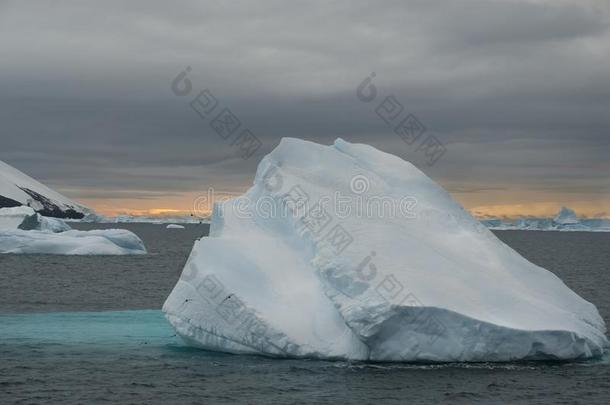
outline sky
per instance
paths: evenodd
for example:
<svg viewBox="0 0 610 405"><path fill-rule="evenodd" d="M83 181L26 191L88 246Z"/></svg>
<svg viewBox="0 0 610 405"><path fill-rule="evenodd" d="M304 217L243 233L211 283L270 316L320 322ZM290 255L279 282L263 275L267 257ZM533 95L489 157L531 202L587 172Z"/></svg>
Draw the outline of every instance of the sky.
<svg viewBox="0 0 610 405"><path fill-rule="evenodd" d="M330 145L338 136L350 142L366 143L410 161L445 188L477 217L549 216L566 204L582 216L610 218L610 2L601 0L346 1L198 1L172 2L150 1L0 1L0 159L48 185L104 214L181 214L191 212L197 199L213 187L216 194L236 195L250 187L259 161L285 137L296 137ZM262 143L253 155L244 160L239 148L219 136L210 125L211 118L202 119L188 104L206 88L218 102L218 110L228 108ZM417 142L407 143L376 112L389 97L402 106L401 114L414 116L426 130ZM428 139L439 141L445 153L432 164L418 142ZM377 97L367 103L357 88L371 75ZM172 83L188 67L189 90Z"/></svg>

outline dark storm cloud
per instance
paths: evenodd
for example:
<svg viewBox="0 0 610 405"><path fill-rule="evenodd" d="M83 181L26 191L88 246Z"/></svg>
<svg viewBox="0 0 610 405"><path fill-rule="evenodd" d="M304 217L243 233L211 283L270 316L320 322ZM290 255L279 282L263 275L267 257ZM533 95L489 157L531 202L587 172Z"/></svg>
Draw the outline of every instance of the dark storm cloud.
<svg viewBox="0 0 610 405"><path fill-rule="evenodd" d="M594 193L610 191L607 156L610 151L610 8L602 1L430 1L378 2L127 2L0 2L0 123L0 158L28 173L77 197L134 195L146 198L177 192L217 187L243 187L251 180L257 161L286 135L330 143L337 137L372 144L408 159L456 191L494 189L516 185L529 189ZM374 70L380 99L392 94L448 147L447 155L431 169L374 114L374 105L362 103L354 96L357 85ZM188 65L194 94L206 87L264 142L260 151L246 162L187 106L191 98L175 96L170 90L171 80Z"/></svg>

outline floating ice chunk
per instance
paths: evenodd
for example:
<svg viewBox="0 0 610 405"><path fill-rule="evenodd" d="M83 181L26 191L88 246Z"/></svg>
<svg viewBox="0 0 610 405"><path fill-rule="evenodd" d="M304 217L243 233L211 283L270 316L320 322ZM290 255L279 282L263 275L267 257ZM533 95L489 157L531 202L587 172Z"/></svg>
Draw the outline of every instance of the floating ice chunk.
<svg viewBox="0 0 610 405"><path fill-rule="evenodd" d="M495 230L525 230L548 231L571 231L594 232L610 232L610 220L602 218L587 218L579 219L571 208L562 207L557 215L553 218L522 218L515 220L511 220L503 221L499 219L486 219L481 221L487 228Z"/></svg>
<svg viewBox="0 0 610 405"><path fill-rule="evenodd" d="M4 208L0 208L0 230L12 230L17 229L23 222L26 217L32 216L36 215L35 211L31 208L26 206L17 206L19 207Z"/></svg>
<svg viewBox="0 0 610 405"><path fill-rule="evenodd" d="M0 229L7 229L12 230L16 229L27 230L37 230L56 233L66 231L72 229L63 220L56 218L45 217L35 212L32 208L25 206L19 206L21 207L5 208L0 209Z"/></svg>
<svg viewBox="0 0 610 405"><path fill-rule="evenodd" d="M121 229L82 231L72 230L60 233L51 233L42 231L6 230L0 230L0 253L25 254L47 254L70 255L127 255L146 254L146 249L140 238L130 231Z"/></svg>
<svg viewBox="0 0 610 405"><path fill-rule="evenodd" d="M410 163L366 145L347 143L339 138L332 147L286 138L259 165L253 186L244 196L215 205L210 236L196 243L181 277L162 308L171 324L189 344L217 351L285 356L393 361L505 361L527 359L574 359L601 355L607 343L604 322L594 306L574 293L556 275L527 261L468 214L449 194Z"/></svg>
<svg viewBox="0 0 610 405"><path fill-rule="evenodd" d="M41 215L36 213L36 214L26 217L19 227L19 229L26 230L38 230L46 232L57 233L63 232L71 230L71 227L64 221L58 218L53 218L41 216Z"/></svg>

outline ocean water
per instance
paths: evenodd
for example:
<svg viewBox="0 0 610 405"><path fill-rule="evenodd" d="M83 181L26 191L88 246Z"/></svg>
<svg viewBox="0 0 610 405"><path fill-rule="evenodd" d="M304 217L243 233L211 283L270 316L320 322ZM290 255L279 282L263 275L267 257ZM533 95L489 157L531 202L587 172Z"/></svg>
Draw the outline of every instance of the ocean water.
<svg viewBox="0 0 610 405"><path fill-rule="evenodd" d="M208 233L207 225L188 225L186 230L168 230L162 225L142 224L97 225L79 224L74 228L125 227L142 237L151 253L147 256L119 257L0 256L0 404L19 403L185 403L259 403L264 404L303 403L461 403L610 404L610 356L583 362L445 364L439 365L332 362L312 360L280 360L254 356L239 356L186 348L176 336L159 309L177 279L195 239ZM606 321L610 325L610 234L519 231L497 231L498 236L530 260L556 273L574 290L597 306Z"/></svg>

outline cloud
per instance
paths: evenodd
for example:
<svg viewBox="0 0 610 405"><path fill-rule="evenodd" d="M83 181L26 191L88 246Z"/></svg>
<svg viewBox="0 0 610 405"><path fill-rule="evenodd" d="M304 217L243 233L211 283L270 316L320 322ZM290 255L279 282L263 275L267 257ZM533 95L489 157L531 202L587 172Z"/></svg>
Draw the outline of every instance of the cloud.
<svg viewBox="0 0 610 405"><path fill-rule="evenodd" d="M314 2L249 1L119 2L0 2L0 50L4 58L0 73L1 159L74 196L90 196L95 187L111 196L134 191L134 195L162 195L164 191L192 192L210 185L234 189L248 185L259 158L274 147L282 136L295 136L329 144L337 137L368 143L412 161L451 189L462 192L512 188L564 193L602 194L610 192L607 175L610 125L610 6L598 1L481 1L431 2L422 0L375 3L362 1ZM357 85L374 70L380 100L392 94L448 147L447 155L432 168L375 116L374 106L360 102L354 95ZM188 106L189 97L177 97L170 90L170 82L187 65L192 67L189 77L196 91L207 88L264 142L256 156L246 162Z"/></svg>

